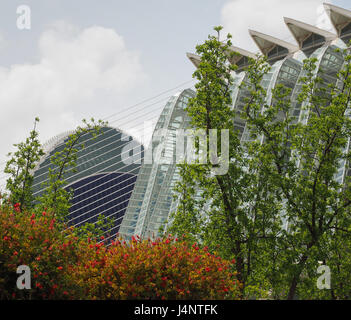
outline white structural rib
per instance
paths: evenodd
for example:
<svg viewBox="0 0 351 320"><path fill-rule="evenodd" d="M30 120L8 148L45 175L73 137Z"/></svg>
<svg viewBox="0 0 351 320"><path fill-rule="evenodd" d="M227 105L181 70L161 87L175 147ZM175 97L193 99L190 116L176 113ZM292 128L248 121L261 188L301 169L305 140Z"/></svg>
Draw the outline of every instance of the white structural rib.
<svg viewBox="0 0 351 320"><path fill-rule="evenodd" d="M324 5L325 10L329 17L333 25L336 30L339 37L341 37L342 30L350 23L351 23L351 11L344 9L334 5L327 3L322 4Z"/></svg>
<svg viewBox="0 0 351 320"><path fill-rule="evenodd" d="M278 47L287 49L287 51L286 55L293 53L299 50L297 46L277 38L252 30L249 30L250 35L262 53L263 54L267 56L272 52L272 50Z"/></svg>
<svg viewBox="0 0 351 320"><path fill-rule="evenodd" d="M309 24L295 20L290 18L284 17L284 19L285 23L296 40L299 45L300 49L302 48L303 44L303 42L313 34L320 36L324 38L325 42L328 42L334 40L337 36L334 34L328 31L321 29Z"/></svg>
<svg viewBox="0 0 351 320"><path fill-rule="evenodd" d="M197 69L199 65L201 61L201 60L200 56L199 56L195 54L190 53L186 53L187 56L190 61L194 64Z"/></svg>

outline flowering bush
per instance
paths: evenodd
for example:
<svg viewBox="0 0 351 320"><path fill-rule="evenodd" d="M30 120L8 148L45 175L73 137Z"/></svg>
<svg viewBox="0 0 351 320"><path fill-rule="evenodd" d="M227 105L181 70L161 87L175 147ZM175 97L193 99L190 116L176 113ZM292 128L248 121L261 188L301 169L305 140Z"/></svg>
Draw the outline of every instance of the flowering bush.
<svg viewBox="0 0 351 320"><path fill-rule="evenodd" d="M239 297L238 289L239 285L232 270L232 263L224 260L208 252L206 248L200 249L196 244L191 247L184 241L169 237L165 239L159 239L155 241L147 240L141 241L134 238L129 244L120 239L112 243L108 248L100 244L91 244L86 248L88 259L84 264L80 264L74 271L74 277L81 285L88 284L86 294L93 299L234 299Z"/></svg>
<svg viewBox="0 0 351 320"><path fill-rule="evenodd" d="M22 213L16 205L15 208L3 207L0 211L0 299L7 299L237 299L239 295L239 284L232 269L234 263L222 259L195 244L191 246L186 242L170 237L154 241L133 239L128 243L120 239L106 245L102 242L98 243L90 238L86 240L76 237L73 227L62 231L52 214L44 212L37 214ZM28 265L31 271L31 290L20 290L15 286L19 275L15 272L19 265Z"/></svg>
<svg viewBox="0 0 351 320"><path fill-rule="evenodd" d="M16 204L13 211L9 207L1 209L0 216L0 299L7 299L11 298L20 299L62 299L67 297L67 292L72 290L75 294L79 293L80 288L73 282L67 271L71 265L77 263L80 257L79 252L80 243L73 233L71 228L61 232L53 215L45 212L38 214L21 213ZM17 267L21 265L26 265L30 267L31 273L31 290L18 290L16 284L17 279L20 275L16 274Z"/></svg>

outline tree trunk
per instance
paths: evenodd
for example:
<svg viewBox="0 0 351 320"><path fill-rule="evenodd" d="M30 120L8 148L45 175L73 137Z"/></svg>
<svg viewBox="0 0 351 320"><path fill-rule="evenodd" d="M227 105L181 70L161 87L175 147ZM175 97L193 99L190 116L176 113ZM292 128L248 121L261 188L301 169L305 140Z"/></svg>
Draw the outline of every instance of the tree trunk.
<svg viewBox="0 0 351 320"><path fill-rule="evenodd" d="M307 254L304 254L301 259L298 265L298 270L296 274L294 276L291 282L287 299L289 300L293 300L296 292L297 285L300 279L300 278L304 265L308 258ZM311 246L313 245L309 246L308 245L308 250Z"/></svg>

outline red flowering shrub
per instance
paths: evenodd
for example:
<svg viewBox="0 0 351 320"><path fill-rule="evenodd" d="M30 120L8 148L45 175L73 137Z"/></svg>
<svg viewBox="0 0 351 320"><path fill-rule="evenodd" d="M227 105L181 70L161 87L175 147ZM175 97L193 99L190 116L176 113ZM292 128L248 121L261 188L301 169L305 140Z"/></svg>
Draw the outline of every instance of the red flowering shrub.
<svg viewBox="0 0 351 320"><path fill-rule="evenodd" d="M0 213L0 299L7 299L196 299L237 299L239 295L239 284L232 270L232 262L226 261L194 245L190 247L185 241L177 241L171 237L154 241L141 241L134 239L128 243L118 239L109 246L89 240L81 240L75 236L73 228L62 232L52 214L43 212L39 215L24 213L12 208L1 208ZM28 265L31 271L31 290L19 290L16 286L18 275L15 270L21 265Z"/></svg>
<svg viewBox="0 0 351 320"><path fill-rule="evenodd" d="M177 241L170 237L166 239L159 239L153 242L149 240L140 241L133 238L130 244L118 239L107 248L105 246L92 244L86 249L89 259L75 269L73 277L81 284L88 284L86 293L90 298L99 299L235 299L239 297L239 285L232 270L232 264L210 253L206 249L200 249L195 245L191 247L184 241Z"/></svg>
<svg viewBox="0 0 351 320"><path fill-rule="evenodd" d="M79 259L79 242L70 229L61 232L52 214L43 212L39 215L20 212L15 205L14 211L10 208L2 208L0 212L0 299L7 299L11 298L22 299L59 299L66 298L64 291L71 291L77 294L80 289L72 280L68 271L70 265L76 263ZM27 265L31 271L31 290L19 290L16 285L17 278L21 275L16 273L17 267L21 265Z"/></svg>

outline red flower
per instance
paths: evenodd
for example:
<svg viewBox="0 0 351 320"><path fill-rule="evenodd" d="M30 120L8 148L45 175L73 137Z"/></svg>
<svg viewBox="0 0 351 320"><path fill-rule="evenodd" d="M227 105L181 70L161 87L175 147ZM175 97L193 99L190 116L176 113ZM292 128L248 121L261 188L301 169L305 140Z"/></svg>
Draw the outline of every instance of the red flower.
<svg viewBox="0 0 351 320"><path fill-rule="evenodd" d="M42 289L43 287L40 283L36 283L36 287Z"/></svg>
<svg viewBox="0 0 351 320"><path fill-rule="evenodd" d="M56 269L61 270L64 268L61 266L60 266Z"/></svg>

